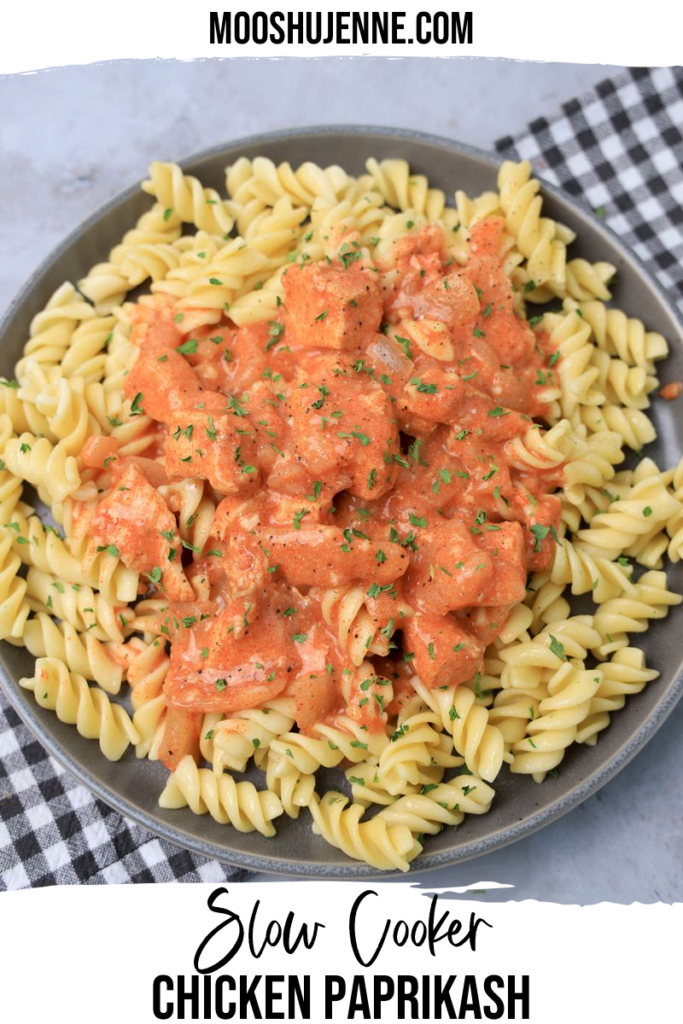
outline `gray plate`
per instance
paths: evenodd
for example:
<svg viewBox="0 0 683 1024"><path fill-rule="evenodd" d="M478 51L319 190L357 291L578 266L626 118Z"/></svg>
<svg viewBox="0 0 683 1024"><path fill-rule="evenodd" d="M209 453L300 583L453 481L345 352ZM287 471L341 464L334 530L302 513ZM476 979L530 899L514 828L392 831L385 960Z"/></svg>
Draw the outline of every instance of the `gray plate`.
<svg viewBox="0 0 683 1024"><path fill-rule="evenodd" d="M162 811L156 804L166 773L162 765L136 760L132 751L114 766L105 760L96 746L36 704L31 694L18 688L17 679L33 673L33 660L25 650L0 644L0 673L4 691L23 720L55 758L105 802L153 832L196 853L247 868L307 877L362 878L382 874L352 860L311 833L310 816L304 811L297 821L279 818L277 838L268 840L256 833L245 835L187 811ZM503 772L496 785L497 794L491 812L430 838L412 872L450 865L511 843L560 817L608 782L648 741L674 707L683 689L680 620L676 609L668 620L654 624L642 640L649 661L662 675L615 716L595 747L572 747L563 761L560 777L538 786L530 779ZM450 195L458 187L472 195L495 187L497 162L488 155L450 140L391 129L340 127L276 133L251 138L213 149L185 162L184 167L208 185L223 190L225 166L240 156L266 155L275 161L337 163L352 173L362 173L366 157L402 157ZM108 204L73 232L37 271L11 307L1 327L0 371L10 377L28 334L30 321L64 280L78 281L93 264L106 258L109 250L150 203L135 186ZM673 349L669 360L660 366L664 380L683 379L683 350L680 345L681 323L670 303L640 261L592 213L553 188L544 187L547 213L574 228L579 235L571 254L614 262L620 275L614 302L668 337ZM683 423L676 421L677 405L655 400L653 412L660 439L647 450L661 465L675 465L683 449ZM683 566L670 569L670 586L679 591L683 585Z"/></svg>

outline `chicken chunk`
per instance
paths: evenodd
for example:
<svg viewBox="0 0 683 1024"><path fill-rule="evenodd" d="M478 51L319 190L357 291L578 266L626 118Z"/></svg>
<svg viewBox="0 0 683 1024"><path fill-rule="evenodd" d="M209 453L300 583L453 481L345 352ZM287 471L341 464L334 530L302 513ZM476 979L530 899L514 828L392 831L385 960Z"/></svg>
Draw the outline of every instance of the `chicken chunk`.
<svg viewBox="0 0 683 1024"><path fill-rule="evenodd" d="M404 629L404 645L407 654L412 654L411 666L424 685L430 687L456 685L472 678L481 667L483 659L483 648L473 636L450 615L441 616L433 614L417 614L408 619Z"/></svg>
<svg viewBox="0 0 683 1024"><path fill-rule="evenodd" d="M97 547L119 555L126 566L147 575L152 582L163 587L170 599L182 601L193 600L194 593L183 571L180 558L181 542L175 517L160 494L146 479L135 465L130 465L119 479L117 486L99 503L90 524L90 534Z"/></svg>
<svg viewBox="0 0 683 1024"><path fill-rule="evenodd" d="M359 259L354 259L350 253L331 264L319 263L308 266L295 265L289 268L284 277L286 300L288 334L298 344L305 347L354 351L368 334L379 329L382 317L382 302L377 272Z"/></svg>
<svg viewBox="0 0 683 1024"><path fill-rule="evenodd" d="M166 471L171 476L191 476L195 479L206 479L222 494L236 494L252 491L258 484L260 475L257 463L253 425L242 415L235 415L234 410L213 414L207 408L190 410L185 408L175 413L170 425L166 455ZM220 403L222 409L226 410L226 403L224 399Z"/></svg>

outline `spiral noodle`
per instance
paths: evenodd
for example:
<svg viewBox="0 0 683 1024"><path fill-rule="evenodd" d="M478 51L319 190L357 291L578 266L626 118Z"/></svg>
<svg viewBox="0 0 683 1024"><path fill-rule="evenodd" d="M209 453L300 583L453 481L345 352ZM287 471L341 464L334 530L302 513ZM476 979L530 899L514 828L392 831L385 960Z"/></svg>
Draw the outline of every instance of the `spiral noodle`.
<svg viewBox="0 0 683 1024"><path fill-rule="evenodd" d="M0 471L0 525L7 525L12 519L22 496L23 490L22 482L10 472L3 468Z"/></svg>
<svg viewBox="0 0 683 1024"><path fill-rule="evenodd" d="M273 702L259 709L249 709L236 713L233 717L220 721L213 730L213 767L219 774L224 770L243 772L249 760L258 752L262 755L267 753L274 739L284 734L288 734L294 724L293 706L291 701L284 700L279 702Z"/></svg>
<svg viewBox="0 0 683 1024"><path fill-rule="evenodd" d="M50 442L56 440L51 434L47 420L35 407L32 401L26 399L37 392L49 382L45 372L35 360L27 359L24 369L24 382L30 381L30 395L27 395L26 383L19 388L17 381L0 378L0 412L2 427L2 444L3 450L11 435L27 432L37 435L45 435ZM54 367L52 372L58 372Z"/></svg>
<svg viewBox="0 0 683 1024"><path fill-rule="evenodd" d="M585 549L613 560L625 553L629 554L632 546L643 536L664 528L667 522L680 511L681 505L665 487L660 477L652 477L635 483L625 498L613 503L606 512L597 513L593 518L589 528L578 531L577 535Z"/></svg>
<svg viewBox="0 0 683 1024"><path fill-rule="evenodd" d="M277 794L281 801L284 813L289 817L294 819L298 818L300 811L309 806L315 795L315 776L300 772L287 757L269 751L266 760L266 783L269 790Z"/></svg>
<svg viewBox="0 0 683 1024"><path fill-rule="evenodd" d="M559 355L555 372L559 378L561 395L559 403L564 417L571 417L578 406L594 406L604 404L605 396L599 387L594 387L600 376L600 369L592 364L595 349L591 342L591 328L573 311L561 314L545 314L540 328L547 332L552 350Z"/></svg>
<svg viewBox="0 0 683 1024"><path fill-rule="evenodd" d="M70 672L75 673L95 682L109 694L117 694L121 687L123 676L123 669L121 664L117 662L105 645L89 634L80 634L68 623L64 622L57 626L47 614L41 612L25 623L22 634L26 647L34 657L57 659L66 664Z"/></svg>
<svg viewBox="0 0 683 1024"><path fill-rule="evenodd" d="M640 319L629 317L621 310L608 308L600 301L582 301L577 305L583 317L592 329L598 348L616 356L628 365L640 367L648 374L653 372L655 361L665 358L668 354L668 344L662 335L657 332L647 332Z"/></svg>
<svg viewBox="0 0 683 1024"><path fill-rule="evenodd" d="M405 825L414 835L435 834L446 825L455 826L461 823L467 814L483 814L489 811L494 795L494 790L480 779L470 775L462 775L435 787L428 787L426 793L404 796L389 806L380 811L378 816L390 826Z"/></svg>
<svg viewBox="0 0 683 1024"><path fill-rule="evenodd" d="M506 452L512 465L520 469L531 468L542 470L555 468L568 458L575 457L577 452L585 452L586 448L572 433L568 420L562 420L548 431L544 431L537 425L528 428L523 436L518 436L506 443Z"/></svg>
<svg viewBox="0 0 683 1024"><path fill-rule="evenodd" d="M320 798L316 798L308 805L313 818L313 831L333 846L341 850L352 859L361 860L378 869L407 871L410 863L421 851L422 846L405 824L389 825L378 815L366 821L361 821L365 809L355 803L348 807L348 798L339 792L329 791Z"/></svg>
<svg viewBox="0 0 683 1024"><path fill-rule="evenodd" d="M397 624L413 612L405 602L397 601L394 615L385 621L380 619L370 613L365 587L355 586L350 588L332 588L325 591L321 600L321 609L325 622L336 630L341 648L348 656L353 665L360 666L368 655L387 656L391 648L391 639Z"/></svg>
<svg viewBox="0 0 683 1024"><path fill-rule="evenodd" d="M644 654L639 648L624 647L614 653L610 660L600 665L602 679L591 702L589 713L580 724L577 730L576 742L594 745L597 741L598 734L609 725L611 714L624 706L627 696L632 696L641 692L649 682L658 677L659 673L646 667Z"/></svg>
<svg viewBox="0 0 683 1024"><path fill-rule="evenodd" d="M344 729L320 723L315 727L315 735L308 735L301 733L287 732L272 740L270 747L273 754L285 759L283 763L290 762L293 767L302 774L313 775L320 767L331 768L336 767L345 759L352 762L364 761L367 752L378 753L383 749L387 741L383 735L373 733L367 734L349 718L343 718Z"/></svg>
<svg viewBox="0 0 683 1024"><path fill-rule="evenodd" d="M630 577L630 567L600 556L594 557L579 543L573 543L565 536L556 547L550 578L552 584L571 585L571 593L576 596L590 592L597 603L602 603L626 591L632 593L633 587Z"/></svg>
<svg viewBox="0 0 683 1024"><path fill-rule="evenodd" d="M208 265L188 283L185 293L179 298L176 308L182 319L178 322L182 330L190 332L203 324L217 323L225 312L229 311L232 302L249 278L256 274L265 279L281 262L276 258L267 256L238 236L222 247Z"/></svg>
<svg viewBox="0 0 683 1024"><path fill-rule="evenodd" d="M546 681L548 671L556 671L565 660L585 661L589 651L597 649L603 641L591 615L582 615L548 622L533 639L523 636L510 645L499 649L498 655L504 666L501 676L502 688L535 693Z"/></svg>
<svg viewBox="0 0 683 1024"><path fill-rule="evenodd" d="M416 697L399 715L396 730L389 734L389 743L385 745L379 757L371 757L346 771L347 781L351 784L354 801L366 805L370 803L389 803L399 795L418 792L422 786L439 782L442 778L446 767L455 767L462 764L462 758L453 756L452 740L433 726L437 723L436 715L428 712Z"/></svg>
<svg viewBox="0 0 683 1024"><path fill-rule="evenodd" d="M103 378L107 357L107 349L117 325L115 316L99 316L82 322L74 332L70 346L60 363L60 370L64 377L69 378L77 375L86 383L97 383Z"/></svg>
<svg viewBox="0 0 683 1024"><path fill-rule="evenodd" d="M261 322L274 320L283 304L284 298L284 288L282 282L282 270L280 269L265 281L262 287L247 291L237 297L230 305L230 318L239 327Z"/></svg>
<svg viewBox="0 0 683 1024"><path fill-rule="evenodd" d="M139 217L134 228L126 231L120 243L111 250L110 258L113 263L121 263L131 248L142 245L173 244L181 235L181 219L173 210L165 209L162 203L155 203L152 208L148 210Z"/></svg>
<svg viewBox="0 0 683 1024"><path fill-rule="evenodd" d="M31 359L37 363L45 370L57 367L61 362L70 346L75 331L79 324L95 317L95 311L78 293L71 283L67 282L60 286L47 303L46 307L33 318L30 327L30 337L24 349L23 357L18 361L16 369L17 379L23 383L25 378L26 360Z"/></svg>
<svg viewBox="0 0 683 1024"><path fill-rule="evenodd" d="M569 502L579 506L584 503L588 488L603 490L615 476L614 466L620 464L624 458L620 434L611 430L603 429L589 436L582 446L579 441L564 467L564 494Z"/></svg>
<svg viewBox="0 0 683 1024"><path fill-rule="evenodd" d="M14 475L27 481L37 488L43 488L54 502L61 502L69 495L77 492L81 485L81 479L76 460L63 443L53 445L46 437L38 438L26 431L17 438L10 438L5 444L3 458L7 466Z"/></svg>
<svg viewBox="0 0 683 1024"><path fill-rule="evenodd" d="M527 724L527 736L512 746L514 758L510 770L516 774L532 774L536 782L542 781L546 773L556 768L563 759L566 748L575 741L578 726L589 714L592 700L599 688L602 676L598 669L584 670L566 662L556 671L547 683L548 695L538 704L538 718L535 714Z"/></svg>
<svg viewBox="0 0 683 1024"><path fill-rule="evenodd" d="M20 504L16 509L10 526L14 533L15 550L25 564L34 566L44 573L49 573L70 584L87 585L98 589L110 605L123 604L134 599L137 593L138 574L132 570L126 569L117 557L105 551L91 555L84 567L80 558L81 550L76 546L68 545L55 528L45 528L37 515L27 517Z"/></svg>
<svg viewBox="0 0 683 1024"><path fill-rule="evenodd" d="M543 285L549 282L561 290L565 285L566 246L556 239L556 226L553 220L541 216L542 199L538 194L540 187L539 181L531 177L531 166L527 160L517 164L506 160L499 169L498 184L500 195L500 205L505 217L506 228L514 238L520 251L526 260L526 269L529 279L536 285Z"/></svg>
<svg viewBox="0 0 683 1024"><path fill-rule="evenodd" d="M211 234L224 236L230 232L234 222L229 202L221 198L215 190L203 187L196 178L184 174L176 164L156 162L150 166L150 178L142 182L142 189L157 199L164 207L181 220Z"/></svg>
<svg viewBox="0 0 683 1024"><path fill-rule="evenodd" d="M446 211L446 197L442 190L429 187L428 179L423 175L411 174L408 161L397 159L386 159L380 162L371 157L366 163L366 168L383 200L388 205L403 211L412 210L425 217L430 222L439 221Z"/></svg>
<svg viewBox="0 0 683 1024"><path fill-rule="evenodd" d="M328 256L334 256L340 239L354 233L362 244L369 245L375 244L378 237L378 233L386 215L382 195L373 191L365 194L354 203L347 199L336 202L317 197L311 210L311 223L313 227L313 238Z"/></svg>
<svg viewBox="0 0 683 1024"><path fill-rule="evenodd" d="M187 755L171 774L159 799L159 806L165 809L179 809L187 806L198 816L208 812L218 824L230 824L239 831L245 833L257 831L268 838L276 834L272 821L282 814L282 806L276 794L270 791L258 791L252 783L244 781L236 783L230 775L215 776L210 770L197 767L191 756Z"/></svg>
<svg viewBox="0 0 683 1024"><path fill-rule="evenodd" d="M458 224L464 228L471 228L487 217L494 216L501 216L500 197L497 192L487 191L474 198L469 197L463 190L456 190L455 195ZM520 261L524 258L519 253Z"/></svg>
<svg viewBox="0 0 683 1024"><path fill-rule="evenodd" d="M170 271L178 267L181 259L180 253L177 247L166 242L154 243L145 242L135 246L119 247L119 262L108 261L95 265L86 277L79 282L79 287L85 296L93 302L97 313L106 315L122 303L127 293L148 280L155 282L162 281Z"/></svg>
<svg viewBox="0 0 683 1024"><path fill-rule="evenodd" d="M540 702L548 696L547 684L541 683L537 686L519 687L512 689L503 689L497 693L489 713L489 721L498 728L503 738L508 759L512 761L511 748L525 737L528 723L538 715Z"/></svg>
<svg viewBox="0 0 683 1024"><path fill-rule="evenodd" d="M616 267L608 262L599 262L592 264L584 259L575 259L568 262L566 269L566 294L572 298L582 302L596 299L606 301L612 297L608 286L616 273Z"/></svg>
<svg viewBox="0 0 683 1024"><path fill-rule="evenodd" d="M606 351L595 348L592 354L592 363L598 370L597 382L608 403L616 404L635 409L647 409L651 404L648 396L657 386L657 379L649 374L640 366L633 367L619 358L612 358Z"/></svg>
<svg viewBox="0 0 683 1024"><path fill-rule="evenodd" d="M36 399L36 407L47 419L50 429L67 454L73 456L79 454L87 437L97 432L99 426L90 415L86 401L82 393L66 379L62 378L57 384L47 386Z"/></svg>
<svg viewBox="0 0 683 1024"><path fill-rule="evenodd" d="M32 691L37 702L42 707L56 712L59 721L76 726L77 731L85 738L98 740L102 754L110 761L119 761L130 744L139 742L138 733L124 708L111 702L103 690L90 686L82 675L72 673L62 661L54 657L38 658L34 677L20 679L19 684L25 689Z"/></svg>
<svg viewBox="0 0 683 1024"><path fill-rule="evenodd" d="M413 683L416 691L427 706L433 710L441 719L442 728L452 736L455 749L464 759L468 769L487 782L492 782L500 772L504 756L504 740L498 729L489 723L489 714L486 708L476 704L475 693L464 687L455 687L428 689L416 678Z"/></svg>
<svg viewBox="0 0 683 1024"><path fill-rule="evenodd" d="M633 588L633 594L611 599L599 607L594 618L594 625L601 635L602 643L596 647L596 653L603 656L616 646L626 645L626 634L643 632L648 628L650 620L658 620L666 617L670 607L676 606L683 601L683 596L668 590L666 574L660 571L650 570L643 574Z"/></svg>
<svg viewBox="0 0 683 1024"><path fill-rule="evenodd" d="M27 587L26 596L32 610L53 615L71 626L79 633L85 633L100 641L122 642L124 638L125 605L109 605L101 595L85 584L63 582L52 574L31 566L26 577Z"/></svg>
<svg viewBox="0 0 683 1024"><path fill-rule="evenodd" d="M529 609L531 618L530 629L532 633L538 632L548 623L568 617L572 611L568 601L563 596L566 584L553 582L549 572L534 573L527 585L527 593L526 604ZM565 545L566 539L560 542Z"/></svg>
<svg viewBox="0 0 683 1024"><path fill-rule="evenodd" d="M26 581L17 575L22 561L12 550L14 538L10 529L3 527L0 530L0 638L21 638L30 610L29 605L25 598L27 587Z"/></svg>
<svg viewBox="0 0 683 1024"><path fill-rule="evenodd" d="M304 162L295 173L289 163L284 162L277 166L268 158L258 157L251 161L242 157L226 171L227 192L239 205L246 205L254 200L262 206L274 206L280 198L286 197L295 205L303 205L310 208L318 195L333 202L349 184L349 178L342 168L335 166L323 169L311 162Z"/></svg>
<svg viewBox="0 0 683 1024"><path fill-rule="evenodd" d="M170 662L165 650L165 644L158 639L147 642L139 638L133 638L126 646L127 669L126 677L131 689L131 703L134 710L133 723L139 734L139 739L136 748L136 756L140 758L147 757L151 760L158 760L159 750L163 738L167 708L163 688L163 684Z"/></svg>

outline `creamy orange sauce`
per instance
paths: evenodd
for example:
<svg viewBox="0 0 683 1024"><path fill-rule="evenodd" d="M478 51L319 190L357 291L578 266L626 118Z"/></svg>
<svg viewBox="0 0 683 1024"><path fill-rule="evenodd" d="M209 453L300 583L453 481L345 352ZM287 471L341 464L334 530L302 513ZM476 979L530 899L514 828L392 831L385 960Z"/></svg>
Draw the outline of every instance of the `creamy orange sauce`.
<svg viewBox="0 0 683 1024"><path fill-rule="evenodd" d="M126 395L166 430L163 464L148 458L118 458L104 439L92 439L83 458L111 481L88 527L98 544L112 546L166 604L156 626L171 646L171 666L163 686L170 712L162 757L171 768L189 751L197 756L201 714L212 711L231 713L285 694L294 695L300 729L343 711L370 730L385 728L386 716L409 687L408 670L430 687L464 682L481 670L484 647L499 634L512 607L525 597L527 573L548 565L559 514L560 471L528 472L512 466L508 443L525 433L542 414L541 393L551 373L549 358L526 322L514 313L512 290L498 258L503 223L493 218L474 228L468 266L454 266L443 251L440 229L398 242L394 272L385 275L350 238L336 260L288 267L284 304L273 322L237 329L229 321L185 335L166 305L140 306L133 337L141 352L126 380ZM326 590L360 586L376 632L388 641L389 659L369 658L373 671L355 669L339 641L337 620L326 622L321 609ZM210 540L200 552L182 545L176 517L157 488L180 477L206 481L220 499ZM395 681L393 705L384 699L387 678Z"/></svg>

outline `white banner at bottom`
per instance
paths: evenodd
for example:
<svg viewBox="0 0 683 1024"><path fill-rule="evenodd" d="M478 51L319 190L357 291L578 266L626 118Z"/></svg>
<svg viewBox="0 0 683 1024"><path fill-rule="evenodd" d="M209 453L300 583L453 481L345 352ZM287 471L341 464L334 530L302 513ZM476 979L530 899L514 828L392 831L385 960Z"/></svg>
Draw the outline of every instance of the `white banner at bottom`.
<svg viewBox="0 0 683 1024"><path fill-rule="evenodd" d="M406 884L283 883L253 884L56 888L10 892L0 896L2 984L0 1000L5 1020L60 1019L64 1010L73 1024L199 1020L528 1020L542 1024L614 1021L622 1023L679 1021L678 964L683 905L599 905L585 908L532 902L486 904L483 882L472 893L425 889Z"/></svg>

